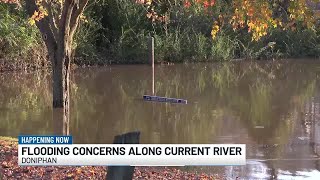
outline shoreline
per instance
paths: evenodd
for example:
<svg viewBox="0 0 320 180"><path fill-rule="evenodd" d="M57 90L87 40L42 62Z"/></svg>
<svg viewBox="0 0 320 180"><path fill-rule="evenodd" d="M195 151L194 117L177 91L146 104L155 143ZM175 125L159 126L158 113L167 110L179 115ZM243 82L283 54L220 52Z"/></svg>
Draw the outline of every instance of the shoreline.
<svg viewBox="0 0 320 180"><path fill-rule="evenodd" d="M155 65L168 66L170 66L178 64L198 64L207 63L211 64L220 63L228 63L249 62L275 62L279 61L296 62L315 62L319 61L320 63L320 58L316 58L305 57L301 58L290 58L268 59L247 59L243 58L226 60L220 61L196 61L174 62L169 62L165 61L155 62ZM0 73L15 72L32 72L36 71L47 70L51 71L51 68L50 64L42 65L34 65L31 63L27 63L20 65L16 67L16 63L0 63ZM74 70L78 68L97 68L104 67L117 66L138 65L150 65L150 63L113 63L109 64L109 63L102 64L96 63L98 64L77 64L73 62L71 65L72 70ZM1 58L0 61L2 60Z"/></svg>
<svg viewBox="0 0 320 180"><path fill-rule="evenodd" d="M17 162L18 158L18 148L17 150L18 140L15 138L3 136L0 136L0 179L32 179L36 178L47 179L92 179L106 179L107 168L102 166L18 166ZM133 179L198 179L226 179L218 174L209 174L194 172L196 173L184 171L172 167L168 168L166 167L162 168L152 167L136 167L134 172Z"/></svg>

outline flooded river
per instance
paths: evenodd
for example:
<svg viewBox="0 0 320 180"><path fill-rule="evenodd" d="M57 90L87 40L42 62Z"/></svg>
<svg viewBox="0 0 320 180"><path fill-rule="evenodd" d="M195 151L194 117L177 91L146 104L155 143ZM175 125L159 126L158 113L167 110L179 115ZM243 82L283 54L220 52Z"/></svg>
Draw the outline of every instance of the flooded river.
<svg viewBox="0 0 320 180"><path fill-rule="evenodd" d="M320 70L320 62L291 60L293 61L277 61L220 63L204 64L183 64L168 66L159 65L155 67L155 95L187 99L188 105L146 102L141 99L143 95L152 93L152 74L151 67L146 65L124 65L95 68L79 68L73 71L72 76L70 133L74 138L75 143L112 143L114 136L125 132L137 130L141 131L141 143L238 143L247 143L247 166L223 167L183 167L184 170L210 173L223 175L228 179L285 179L320 179ZM10 73L0 74L0 136L11 136L15 137L20 134L52 134L57 126L52 117L52 99L50 74L45 72L21 73Z"/></svg>

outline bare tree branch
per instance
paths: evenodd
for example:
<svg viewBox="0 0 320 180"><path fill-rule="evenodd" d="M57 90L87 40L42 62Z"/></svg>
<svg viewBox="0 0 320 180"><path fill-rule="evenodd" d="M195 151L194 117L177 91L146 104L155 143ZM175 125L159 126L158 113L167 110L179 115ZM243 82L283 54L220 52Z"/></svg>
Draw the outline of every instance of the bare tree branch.
<svg viewBox="0 0 320 180"><path fill-rule="evenodd" d="M77 7L74 7L78 5L74 2L76 1L72 1L68 9L65 20L65 25L64 29L65 35L69 36L70 34L70 22L73 14L72 13L75 8Z"/></svg>
<svg viewBox="0 0 320 180"><path fill-rule="evenodd" d="M49 51L51 49L53 50L57 48L57 44L52 30L50 27L49 21L48 17L45 17L39 21L36 22L36 24L42 35L42 37ZM36 4L35 0L26 0L26 6L27 14L31 17L34 13L34 12L39 10ZM50 53L54 51L48 52L49 54L50 59L52 62L54 54Z"/></svg>
<svg viewBox="0 0 320 180"><path fill-rule="evenodd" d="M65 31L66 19L69 9L70 6L72 1L74 0L65 0L65 2L64 2L62 11L59 25L60 34L60 36L62 32L63 34L65 33L60 31L62 30Z"/></svg>
<svg viewBox="0 0 320 180"><path fill-rule="evenodd" d="M52 5L51 0L49 0L49 4L47 1L43 1L45 6L48 11L48 17L51 29L53 33L56 40L57 40L58 36L58 28L55 20L55 16L54 16L52 8L53 4Z"/></svg>
<svg viewBox="0 0 320 180"><path fill-rule="evenodd" d="M77 28L79 22L79 18L80 16L83 12L88 3L88 0L78 0L82 2L78 2L79 4L78 3L78 8L75 8L72 13L72 16L70 24L70 36L73 37L74 33Z"/></svg>

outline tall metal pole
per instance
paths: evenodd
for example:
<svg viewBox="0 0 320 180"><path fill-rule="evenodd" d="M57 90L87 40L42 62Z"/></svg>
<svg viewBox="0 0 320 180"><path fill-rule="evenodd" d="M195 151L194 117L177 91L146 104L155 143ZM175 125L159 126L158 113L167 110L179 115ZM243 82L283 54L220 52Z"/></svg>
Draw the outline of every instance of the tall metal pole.
<svg viewBox="0 0 320 180"><path fill-rule="evenodd" d="M151 64L152 68L152 95L156 94L154 93L155 91L155 84L154 80L155 82L154 77L155 79L154 75L155 77L154 66L154 37L150 37L149 40L148 46L149 52L149 63Z"/></svg>

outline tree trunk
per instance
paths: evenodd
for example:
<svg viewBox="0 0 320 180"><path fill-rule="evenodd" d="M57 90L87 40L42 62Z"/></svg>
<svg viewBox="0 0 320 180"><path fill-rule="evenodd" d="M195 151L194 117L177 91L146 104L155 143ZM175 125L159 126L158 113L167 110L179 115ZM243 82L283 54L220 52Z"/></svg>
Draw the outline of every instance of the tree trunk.
<svg viewBox="0 0 320 180"><path fill-rule="evenodd" d="M80 16L83 12L89 0L65 1L63 2L61 7L57 9L53 7L51 2L47 1L25 0L27 13L31 18L35 12L39 12L39 1L41 6L44 6L48 12L47 16L44 16L40 21L36 20L36 24L40 31L43 39L47 48L49 57L52 63L53 77L53 118L55 126L55 133L65 135L69 134L69 118L70 114L69 109L69 99L70 77L70 64L72 57L72 43L73 37L78 25ZM56 10L61 11L59 15L52 13ZM57 129L56 127L62 127Z"/></svg>
<svg viewBox="0 0 320 180"><path fill-rule="evenodd" d="M54 54L52 67L53 73L53 112L54 110L53 116L53 120L58 124L59 129L55 130L55 134L69 135L69 118L70 114L69 109L70 107L69 102L70 96L69 98L70 90L70 68L71 54L70 47L61 43L57 48Z"/></svg>

